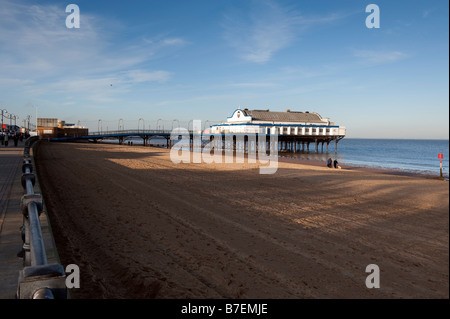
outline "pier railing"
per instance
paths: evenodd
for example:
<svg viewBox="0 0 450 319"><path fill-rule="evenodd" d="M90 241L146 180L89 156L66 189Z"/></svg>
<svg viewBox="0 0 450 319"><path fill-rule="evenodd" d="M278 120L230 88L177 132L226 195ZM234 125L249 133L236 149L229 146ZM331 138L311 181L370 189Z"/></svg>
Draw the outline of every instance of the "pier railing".
<svg viewBox="0 0 450 319"><path fill-rule="evenodd" d="M89 133L87 136L105 136L109 135L113 136L126 135L134 135L139 134L143 135L147 134L151 135L160 134L165 134L163 135L171 134L172 130L151 130L137 129L135 130L127 130L107 131L102 131Z"/></svg>
<svg viewBox="0 0 450 319"><path fill-rule="evenodd" d="M53 263L49 264L47 260L47 256L39 218L43 210L43 206L42 195L34 192L34 188L36 179L33 170L33 162L30 155L30 150L32 145L38 138L32 137L25 142L24 155L22 170L22 185L24 189L24 194L21 201L21 206L23 217L23 224L21 228L23 244L23 248L20 254L23 258L23 268L19 273L17 293L17 299L63 299L67 298L67 293L65 281L65 273L62 265Z"/></svg>

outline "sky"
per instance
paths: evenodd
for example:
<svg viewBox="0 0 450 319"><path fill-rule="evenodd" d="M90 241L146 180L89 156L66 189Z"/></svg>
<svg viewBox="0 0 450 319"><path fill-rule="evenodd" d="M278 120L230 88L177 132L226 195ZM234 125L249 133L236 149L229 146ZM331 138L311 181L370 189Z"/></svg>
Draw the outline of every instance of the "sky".
<svg viewBox="0 0 450 319"><path fill-rule="evenodd" d="M118 129L122 123L125 129L187 126L191 120L202 120L205 126L222 122L238 108L303 111L315 112L346 128L348 138L396 138L449 139L449 2L445 0L295 0L187 0L110 1L90 0L56 1L0 0L0 108L19 117L16 122L22 125L28 114L33 122L36 116L54 118L86 126L92 131ZM66 18L72 13L65 10L68 4L76 4L80 10L80 28L66 28ZM373 3L379 7L380 28L368 28L366 7Z"/></svg>

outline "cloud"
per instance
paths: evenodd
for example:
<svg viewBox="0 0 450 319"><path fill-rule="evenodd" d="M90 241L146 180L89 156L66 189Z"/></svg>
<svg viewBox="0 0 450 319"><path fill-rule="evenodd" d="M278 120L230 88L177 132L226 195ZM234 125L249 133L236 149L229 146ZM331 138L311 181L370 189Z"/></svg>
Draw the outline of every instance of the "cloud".
<svg viewBox="0 0 450 319"><path fill-rule="evenodd" d="M76 69L75 65L92 58L101 51L100 35L96 32L91 22L92 18L88 14L83 15L83 26L75 31L65 28L65 8L54 5L39 6L35 5L28 5L3 0L0 15L0 45L2 49L0 53L0 67L3 72L13 73L19 76L45 76L59 73L60 70L71 71Z"/></svg>
<svg viewBox="0 0 450 319"><path fill-rule="evenodd" d="M127 76L130 82L134 83L149 82L157 82L161 83L166 82L170 79L171 75L171 73L166 71L161 71L163 70L158 71L148 72L140 70L134 70L127 72Z"/></svg>
<svg viewBox="0 0 450 319"><path fill-rule="evenodd" d="M176 37L159 38L157 44L143 39L131 39L121 40L121 32L125 30L121 23L112 19L104 19L100 16L94 16L86 12L81 11L81 25L79 29L68 29L65 25L66 16L65 5L31 5L18 1L2 0L0 15L0 81L5 91L7 87L22 87L24 92L34 96L45 94L53 90L57 93L77 92L85 98L94 97L98 100L110 100L111 96L110 84L118 85L121 89L114 87L114 93L124 92L134 85L146 82L162 83L170 80L173 74L163 70L152 70L150 62L159 51L169 52L170 48L184 44L184 40Z"/></svg>
<svg viewBox="0 0 450 319"><path fill-rule="evenodd" d="M278 85L274 83L262 82L244 82L240 83L236 83L230 84L231 87L244 88L264 88L277 86Z"/></svg>
<svg viewBox="0 0 450 319"><path fill-rule="evenodd" d="M271 60L276 53L291 46L299 37L299 35L311 28L321 25L333 23L361 12L336 12L321 16L307 16L301 15L298 11L291 7L284 7L277 3L270 0L255 0L247 2L249 6L248 10L237 9L224 15L222 26L224 30L224 38L230 46L237 50L239 57L246 61L250 62L263 64Z"/></svg>
<svg viewBox="0 0 450 319"><path fill-rule="evenodd" d="M167 38L162 41L162 44L170 46L175 45L182 45L186 43L186 41L180 38Z"/></svg>
<svg viewBox="0 0 450 319"><path fill-rule="evenodd" d="M429 17L431 13L434 13L432 12L436 10L434 9L428 9L424 10L422 14L422 18L426 19L427 18Z"/></svg>
<svg viewBox="0 0 450 319"><path fill-rule="evenodd" d="M360 62L364 64L375 65L388 63L392 63L406 58L409 56L403 52L397 51L384 51L362 50L357 50L354 52L354 56L359 59Z"/></svg>
<svg viewBox="0 0 450 319"><path fill-rule="evenodd" d="M286 9L270 1L262 0L255 2L251 2L250 11L246 12L239 11L228 14L224 16L224 22L222 25L225 31L224 35L229 44L237 50L241 58L249 62L264 63L270 60L275 53L289 46L296 36L294 30L299 18L296 12Z"/></svg>

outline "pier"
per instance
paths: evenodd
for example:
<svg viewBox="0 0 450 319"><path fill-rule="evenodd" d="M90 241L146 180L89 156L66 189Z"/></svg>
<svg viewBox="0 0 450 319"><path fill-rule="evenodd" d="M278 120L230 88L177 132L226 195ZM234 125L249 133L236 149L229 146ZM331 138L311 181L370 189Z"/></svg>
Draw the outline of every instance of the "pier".
<svg viewBox="0 0 450 319"><path fill-rule="evenodd" d="M121 145L129 137L136 136L142 138L145 147L153 137L166 139L167 148L171 147L181 135L189 134L190 148L194 149L194 141L200 137L202 141L213 141L216 148L237 150L239 148L246 153L250 150L262 147L269 151L274 149L280 152L290 152L294 153L301 152L307 153L311 152L310 145L314 143L314 152L329 152L329 146L332 141L335 146L334 150L337 154L337 144L346 134L346 128L338 125L314 112L302 112L287 110L283 112L275 112L268 110L253 110L237 108L224 123L212 125L208 128L202 129L201 121L197 120L192 121L192 129L179 127L171 130L151 130L139 129L141 118L138 122L138 129L132 130L100 131L88 134L87 130L74 131L68 136L49 136L49 141L62 141L85 140L95 142L106 139L117 139ZM59 131L50 127L48 131ZM49 119L56 123L57 119ZM271 142L271 138L275 137Z"/></svg>
<svg viewBox="0 0 450 319"><path fill-rule="evenodd" d="M293 129L291 133L285 134L283 133L277 134L277 141L275 145L270 145L270 134L258 134L258 136L264 136L267 142L266 149L269 150L274 147L280 152L305 153L316 152L314 153L324 152L328 153L330 143L334 143L334 152L337 153L337 147L338 143L345 135L303 135L295 134ZM124 144L127 138L132 137L140 137L143 142L143 146L149 146L151 139L157 138L166 140L166 147L169 148L177 141L182 134L175 127L174 131L168 130L137 130L115 131L95 132L85 135L67 137L43 138L43 139L53 142L87 141L95 143L104 140L118 140L120 144ZM223 150L231 148L235 150L242 148L246 154L250 148L252 140L251 136L256 135L251 133L209 133L189 131L185 130L189 137L192 150L194 147L194 139L199 138L203 141L210 141L214 140L217 142L216 147L221 147ZM311 149L311 145L314 145L314 150Z"/></svg>

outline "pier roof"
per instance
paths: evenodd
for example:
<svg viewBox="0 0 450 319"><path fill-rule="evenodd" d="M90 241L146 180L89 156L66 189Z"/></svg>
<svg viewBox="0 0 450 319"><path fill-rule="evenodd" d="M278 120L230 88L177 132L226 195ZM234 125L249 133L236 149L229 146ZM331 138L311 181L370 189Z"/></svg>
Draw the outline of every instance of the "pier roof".
<svg viewBox="0 0 450 319"><path fill-rule="evenodd" d="M300 122L319 123L323 123L324 121L320 115L316 113L303 112L293 111L288 110L285 112L274 112L267 110L251 110L245 109L241 110L244 114L251 117L253 121L263 121L286 122Z"/></svg>

